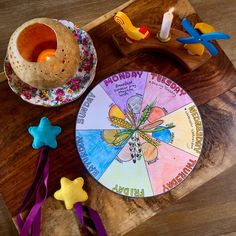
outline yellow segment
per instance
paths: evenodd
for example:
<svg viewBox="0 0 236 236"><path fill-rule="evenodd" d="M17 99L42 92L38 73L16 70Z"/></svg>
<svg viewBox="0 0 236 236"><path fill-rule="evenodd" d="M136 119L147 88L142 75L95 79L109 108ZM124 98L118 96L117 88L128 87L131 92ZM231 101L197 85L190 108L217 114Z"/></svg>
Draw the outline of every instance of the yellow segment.
<svg viewBox="0 0 236 236"><path fill-rule="evenodd" d="M194 28L199 30L200 32L204 34L205 33L215 32L215 31L214 27L208 24L204 23L197 23Z"/></svg>
<svg viewBox="0 0 236 236"><path fill-rule="evenodd" d="M112 105L109 111L109 118L114 117L120 118L121 119L125 119L125 115L124 114L117 105Z"/></svg>
<svg viewBox="0 0 236 236"><path fill-rule="evenodd" d="M83 202L87 200L88 199L88 195L87 194L83 189L82 186L83 188L84 181L82 177L76 178L76 179L72 181L65 177L62 177L60 182L61 184L61 188L57 191L54 194L55 199L62 201L64 201L66 209L72 209L75 203L79 202Z"/></svg>
<svg viewBox="0 0 236 236"><path fill-rule="evenodd" d="M205 49L203 45L199 43L196 44L186 44L185 43L184 48L188 50L190 54L197 55L201 56L202 54L203 56L204 50Z"/></svg>

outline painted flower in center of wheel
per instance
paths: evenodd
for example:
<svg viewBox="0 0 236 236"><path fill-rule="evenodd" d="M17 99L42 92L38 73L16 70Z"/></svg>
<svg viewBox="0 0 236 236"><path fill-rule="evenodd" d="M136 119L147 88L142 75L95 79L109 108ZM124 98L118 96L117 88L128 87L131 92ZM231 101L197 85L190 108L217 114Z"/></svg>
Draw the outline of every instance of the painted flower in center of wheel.
<svg viewBox="0 0 236 236"><path fill-rule="evenodd" d="M112 130L103 130L103 139L108 143L113 146L120 146L124 145L129 140L129 151L132 159L134 163L141 158L143 154L142 152L148 153L150 155L145 155L149 157L146 161L150 163L157 158L158 149L159 145L159 141L169 141L170 137L171 137L169 129L176 127L172 124L168 124L165 126L160 126L163 124L163 120L157 118L161 116L165 113L161 108L154 107L155 101L145 107L139 118L137 113L139 113L141 104L141 100L137 97L132 97L128 100L127 105L128 109L124 112L114 103L110 108L108 114L110 122L116 127L122 128L120 131ZM141 139L145 141L141 145L140 140Z"/></svg>

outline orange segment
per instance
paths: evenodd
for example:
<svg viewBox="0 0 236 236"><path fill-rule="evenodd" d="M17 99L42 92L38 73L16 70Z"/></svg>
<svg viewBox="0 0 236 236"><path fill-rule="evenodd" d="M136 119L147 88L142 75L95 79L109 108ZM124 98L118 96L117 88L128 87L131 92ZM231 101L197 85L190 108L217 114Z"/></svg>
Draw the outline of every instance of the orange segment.
<svg viewBox="0 0 236 236"><path fill-rule="evenodd" d="M199 56L203 55L204 51L204 46L202 44L198 43L194 44L185 44L184 47L186 49L192 54L195 55L199 55Z"/></svg>
<svg viewBox="0 0 236 236"><path fill-rule="evenodd" d="M197 23L194 28L199 30L200 32L204 34L205 33L215 32L215 31L214 27L208 24L204 23Z"/></svg>

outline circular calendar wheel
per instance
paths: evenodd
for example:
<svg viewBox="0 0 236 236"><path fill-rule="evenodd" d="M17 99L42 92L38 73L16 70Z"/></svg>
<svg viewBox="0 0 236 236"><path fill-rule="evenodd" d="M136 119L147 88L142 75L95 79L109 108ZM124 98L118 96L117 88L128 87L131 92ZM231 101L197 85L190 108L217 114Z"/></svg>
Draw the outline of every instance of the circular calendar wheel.
<svg viewBox="0 0 236 236"><path fill-rule="evenodd" d="M161 75L153 73L141 71L128 71L113 75L107 78L95 87L87 96L82 104L77 117L76 128L76 142L78 151L81 159L86 168L89 172L96 180L109 189L119 194L132 197L147 197L161 194L172 189L181 183L191 172L196 164L202 149L203 137L203 128L200 115L196 106L188 94L177 84L173 81Z"/></svg>

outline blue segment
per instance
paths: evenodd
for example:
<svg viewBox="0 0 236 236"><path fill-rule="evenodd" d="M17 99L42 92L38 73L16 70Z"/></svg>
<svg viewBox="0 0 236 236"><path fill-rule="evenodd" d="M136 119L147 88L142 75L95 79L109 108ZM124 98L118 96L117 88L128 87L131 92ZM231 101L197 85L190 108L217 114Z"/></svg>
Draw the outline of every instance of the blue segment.
<svg viewBox="0 0 236 236"><path fill-rule="evenodd" d="M203 34L201 37L205 40L216 40L223 39L227 40L225 39L230 39L230 36L221 32L211 32L209 33Z"/></svg>
<svg viewBox="0 0 236 236"><path fill-rule="evenodd" d="M176 40L184 44L192 44L199 43L199 40L196 38L192 36L191 37L181 38L177 38Z"/></svg>
<svg viewBox="0 0 236 236"><path fill-rule="evenodd" d="M203 40L202 43L207 49L211 54L212 56L216 56L218 53L218 51L216 47L210 42Z"/></svg>
<svg viewBox="0 0 236 236"><path fill-rule="evenodd" d="M185 18L184 17L181 23L185 30L191 35L195 38L199 38L201 36L199 32L195 29L193 28L189 21Z"/></svg>
<svg viewBox="0 0 236 236"><path fill-rule="evenodd" d="M165 143L169 143L171 139L171 133L169 129L166 129L164 130L152 133L152 137L159 140L160 141L164 142ZM165 126L158 126L155 128L160 128Z"/></svg>
<svg viewBox="0 0 236 236"><path fill-rule="evenodd" d="M94 178L98 180L110 165L112 162L123 148L126 145L124 144L120 146L115 146L111 145L104 140L103 139L102 134L103 130L76 130L76 142L78 151L80 155L80 157L83 163L89 172Z"/></svg>

